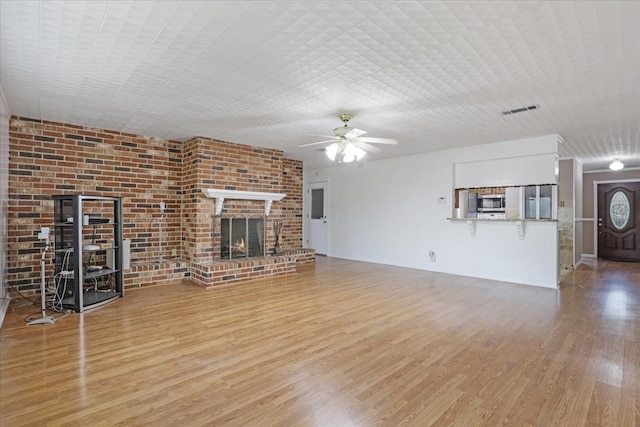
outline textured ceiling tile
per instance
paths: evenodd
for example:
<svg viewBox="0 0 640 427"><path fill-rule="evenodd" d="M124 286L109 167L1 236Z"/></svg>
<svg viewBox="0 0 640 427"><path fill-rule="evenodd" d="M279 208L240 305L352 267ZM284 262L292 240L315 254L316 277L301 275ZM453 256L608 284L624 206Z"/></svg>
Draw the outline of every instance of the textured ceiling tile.
<svg viewBox="0 0 640 427"><path fill-rule="evenodd" d="M347 110L354 113L353 124L375 136L395 137L401 143L367 158L371 160L431 150L539 135L559 132L564 138L563 155L575 155L589 169L605 166L613 154L623 157L626 165L640 165L640 100L640 2L516 2L431 2L360 1L356 2L292 1L262 2L232 1L45 1L24 2L0 1L0 80L12 114L179 139L200 135L281 149L292 157L308 159L308 167L326 165L323 153L297 148L311 133L326 134L339 125L338 114ZM500 111L536 103L540 111L502 117Z"/></svg>

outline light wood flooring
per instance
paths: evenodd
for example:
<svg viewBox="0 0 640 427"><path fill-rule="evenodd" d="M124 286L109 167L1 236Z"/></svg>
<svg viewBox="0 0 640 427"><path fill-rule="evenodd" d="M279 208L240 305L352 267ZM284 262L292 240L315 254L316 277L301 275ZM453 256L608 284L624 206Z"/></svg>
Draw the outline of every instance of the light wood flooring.
<svg viewBox="0 0 640 427"><path fill-rule="evenodd" d="M289 276L206 290L187 282L129 291L124 298L81 315L71 314L52 325L25 326L24 317L38 311L13 302L0 333L0 426L44 425L265 426L424 426L431 425L640 426L640 264L590 261L565 277L559 291L366 263L319 257L315 268Z"/></svg>

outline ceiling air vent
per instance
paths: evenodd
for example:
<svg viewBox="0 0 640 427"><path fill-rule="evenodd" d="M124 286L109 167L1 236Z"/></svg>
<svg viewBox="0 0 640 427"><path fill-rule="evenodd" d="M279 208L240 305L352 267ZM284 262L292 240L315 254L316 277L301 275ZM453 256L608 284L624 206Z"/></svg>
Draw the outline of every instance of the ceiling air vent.
<svg viewBox="0 0 640 427"><path fill-rule="evenodd" d="M539 109L539 105L530 105L532 106L523 107L515 109L510 110L506 110L502 112L502 115L509 115L523 112L528 111Z"/></svg>

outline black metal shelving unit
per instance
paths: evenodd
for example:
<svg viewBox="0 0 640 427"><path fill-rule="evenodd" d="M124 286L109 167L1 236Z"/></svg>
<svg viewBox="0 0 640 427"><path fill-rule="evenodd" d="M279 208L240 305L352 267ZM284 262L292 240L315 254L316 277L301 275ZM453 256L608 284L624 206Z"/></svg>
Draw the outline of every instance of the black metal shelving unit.
<svg viewBox="0 0 640 427"><path fill-rule="evenodd" d="M123 259L122 232L122 202L120 197L90 196L78 194L52 196L54 207L55 263L56 301L62 306L80 313L86 310L100 306L124 295L122 263ZM112 251L110 264L107 268L107 251ZM111 248L97 248L102 243L103 247L110 242Z"/></svg>

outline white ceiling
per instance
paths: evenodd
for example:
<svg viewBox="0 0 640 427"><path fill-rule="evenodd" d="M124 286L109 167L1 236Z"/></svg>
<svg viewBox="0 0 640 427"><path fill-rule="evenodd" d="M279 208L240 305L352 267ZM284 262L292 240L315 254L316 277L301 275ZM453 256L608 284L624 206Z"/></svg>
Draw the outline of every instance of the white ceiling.
<svg viewBox="0 0 640 427"><path fill-rule="evenodd" d="M326 134L341 124L337 116L344 111L355 114L350 125L368 131L367 136L395 138L400 142L364 159L371 160L519 138L559 133L564 139L560 155L577 157L587 169L604 169L613 157L620 157L627 166L640 168L640 1L465 2L357 1L324 2L312 1L0 1L0 80L11 114L179 140L197 136L282 150L290 157L304 160L306 169L331 165L317 147L296 148L300 145L322 139L310 134ZM501 111L536 104L541 110L506 116Z"/></svg>

